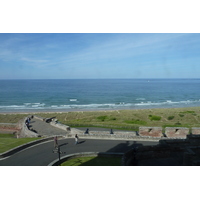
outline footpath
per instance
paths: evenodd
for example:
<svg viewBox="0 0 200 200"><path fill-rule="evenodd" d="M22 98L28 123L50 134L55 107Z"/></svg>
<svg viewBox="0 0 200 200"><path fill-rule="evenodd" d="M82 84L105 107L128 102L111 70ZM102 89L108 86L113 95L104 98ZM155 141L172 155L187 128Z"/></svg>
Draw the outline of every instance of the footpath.
<svg viewBox="0 0 200 200"><path fill-rule="evenodd" d="M34 118L30 121L30 125L32 129L36 130L39 135L48 137L57 135L58 136L63 136L65 137L67 133L67 131L53 126L49 123L47 123L44 121L40 120L36 118Z"/></svg>

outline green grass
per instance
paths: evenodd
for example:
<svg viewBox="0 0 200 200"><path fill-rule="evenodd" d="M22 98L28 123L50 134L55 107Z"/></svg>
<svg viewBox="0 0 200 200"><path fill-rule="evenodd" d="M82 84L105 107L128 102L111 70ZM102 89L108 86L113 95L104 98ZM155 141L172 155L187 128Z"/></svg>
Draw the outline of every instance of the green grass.
<svg viewBox="0 0 200 200"><path fill-rule="evenodd" d="M107 117L108 118L107 116L98 116L97 119L101 121L105 121Z"/></svg>
<svg viewBox="0 0 200 200"><path fill-rule="evenodd" d="M187 113L191 114L195 114L195 111L190 111L192 110L188 111L189 110L181 112L182 113L186 113L187 115Z"/></svg>
<svg viewBox="0 0 200 200"><path fill-rule="evenodd" d="M200 107L194 107L192 108L181 108L151 109L125 110L91 111L63 112L55 113L57 112L51 113L37 113L38 116L45 117L50 117L54 116L62 123L68 125L72 127L97 127L117 129L126 130L138 131L140 126L148 126L150 127L155 126L166 127L166 125L173 126L179 126L191 128L192 127L200 127ZM23 118L29 114L0 114L0 123L16 123ZM28 115L32 115L31 113Z"/></svg>
<svg viewBox="0 0 200 200"><path fill-rule="evenodd" d="M121 166L121 157L104 157L94 156L92 157L81 157L73 158L69 160L62 163L61 166Z"/></svg>
<svg viewBox="0 0 200 200"><path fill-rule="evenodd" d="M18 139L12 134L2 134L4 133L0 134L0 153L6 152L7 151L11 149L21 145L35 140L39 139L41 138L18 138Z"/></svg>
<svg viewBox="0 0 200 200"><path fill-rule="evenodd" d="M149 115L149 119L152 121L160 121L162 117L160 116L153 115Z"/></svg>
<svg viewBox="0 0 200 200"><path fill-rule="evenodd" d="M132 119L134 120L126 120L123 122L130 124L136 124L145 126L147 123L146 121L142 121L138 119L136 120Z"/></svg>

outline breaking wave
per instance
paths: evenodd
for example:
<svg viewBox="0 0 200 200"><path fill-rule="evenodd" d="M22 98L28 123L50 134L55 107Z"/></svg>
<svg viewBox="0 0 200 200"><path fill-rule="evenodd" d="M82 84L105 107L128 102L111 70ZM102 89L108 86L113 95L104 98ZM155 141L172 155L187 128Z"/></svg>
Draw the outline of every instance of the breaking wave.
<svg viewBox="0 0 200 200"><path fill-rule="evenodd" d="M179 107L196 106L200 106L200 98L199 100L195 100L177 101L173 101L169 100L161 102L143 101L142 101L138 103L127 103L123 102L117 103L94 104L73 104L51 105L47 105L44 103L25 103L21 105L10 105L0 106L0 110L3 111L20 111L25 110L23 111L30 110L80 110L91 110L116 109L133 109L154 108L162 108ZM76 102L75 100L73 103Z"/></svg>

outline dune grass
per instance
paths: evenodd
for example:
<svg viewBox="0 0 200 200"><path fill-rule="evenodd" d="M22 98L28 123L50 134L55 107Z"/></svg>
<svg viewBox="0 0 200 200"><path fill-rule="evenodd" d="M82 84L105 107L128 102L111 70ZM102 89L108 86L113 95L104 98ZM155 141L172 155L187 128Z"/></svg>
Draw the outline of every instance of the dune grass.
<svg viewBox="0 0 200 200"><path fill-rule="evenodd" d="M189 127L187 128L196 127L200 127L200 107L193 107L189 108L169 108L155 109L121 110L94 111L81 111L71 112L37 113L36 115L43 117L49 117L56 116L59 122L68 125L72 127L100 127L117 129L138 131L140 126L158 126L164 128L168 126L173 127ZM0 123L17 123L19 120L28 115L29 114L0 114ZM34 113L30 113L31 115Z"/></svg>
<svg viewBox="0 0 200 200"><path fill-rule="evenodd" d="M99 127L120 129L127 130L133 130L138 131L140 126L159 126L164 128L168 126L173 127L189 127L187 128L196 127L200 127L200 107L195 107L191 108L187 108L153 109L129 110L122 110L100 111L91 111L77 112L55 113L57 118L61 123L66 124L72 127ZM52 116L52 114L41 113L41 116L45 117Z"/></svg>

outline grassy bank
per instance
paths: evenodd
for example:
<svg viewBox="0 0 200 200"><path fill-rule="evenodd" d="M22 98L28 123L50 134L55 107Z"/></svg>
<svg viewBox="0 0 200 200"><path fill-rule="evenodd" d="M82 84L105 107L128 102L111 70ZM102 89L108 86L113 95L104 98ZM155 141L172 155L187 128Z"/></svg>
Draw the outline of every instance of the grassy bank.
<svg viewBox="0 0 200 200"><path fill-rule="evenodd" d="M0 137L0 153L6 152L7 151L11 149L21 145L35 140L39 139L41 138L18 138L18 139L12 134L2 134L1 132Z"/></svg>
<svg viewBox="0 0 200 200"><path fill-rule="evenodd" d="M71 159L62 163L61 166L121 166L121 157L100 157L97 156L93 157L79 157Z"/></svg>
<svg viewBox="0 0 200 200"><path fill-rule="evenodd" d="M194 107L190 108L181 108L159 109L152 109L130 110L123 110L101 111L80 111L75 112L43 113L37 113L36 115L43 117L51 117L56 116L59 121L64 124L68 125L72 127L103 127L127 130L137 130L141 126L160 126L164 128L168 126L173 127L189 127L187 128L196 127L200 127L200 107ZM0 114L0 123L16 123L28 114Z"/></svg>

